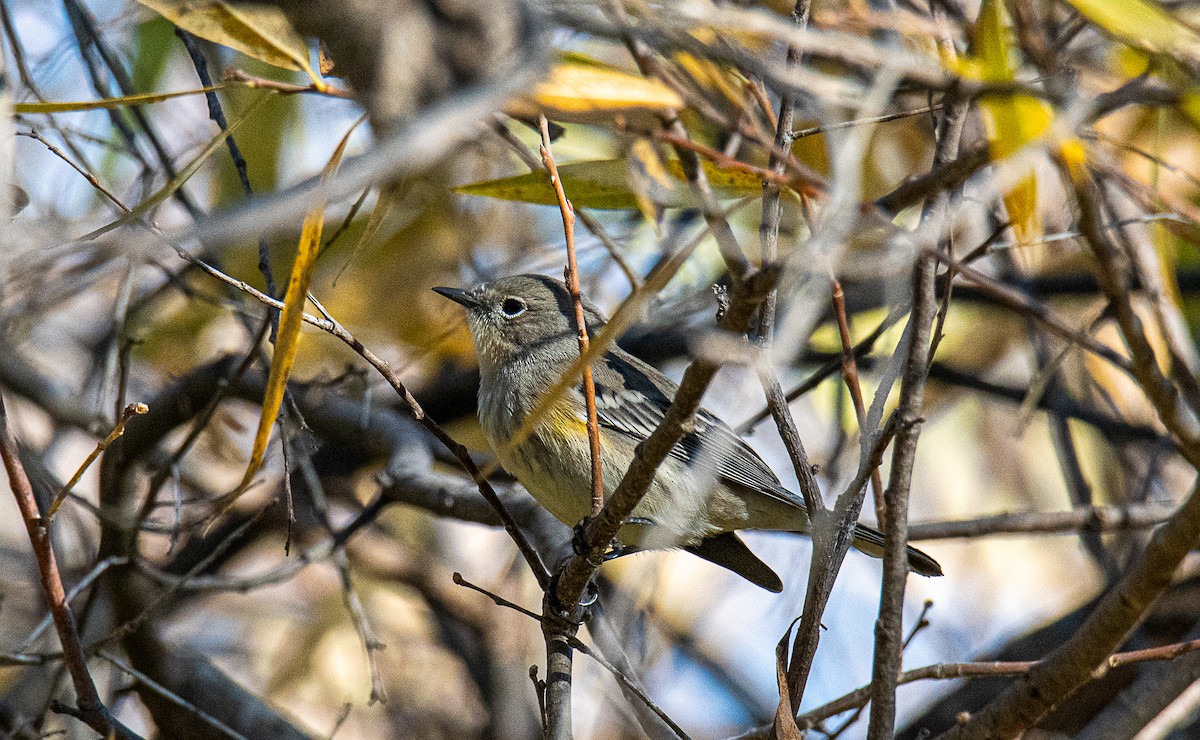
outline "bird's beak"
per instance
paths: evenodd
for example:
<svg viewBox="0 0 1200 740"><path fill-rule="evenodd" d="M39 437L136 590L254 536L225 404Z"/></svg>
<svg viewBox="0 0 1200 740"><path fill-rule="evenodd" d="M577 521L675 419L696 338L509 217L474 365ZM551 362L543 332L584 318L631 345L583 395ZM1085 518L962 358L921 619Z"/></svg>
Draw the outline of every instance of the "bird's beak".
<svg viewBox="0 0 1200 740"><path fill-rule="evenodd" d="M479 302L463 289L444 287L433 287L433 291L469 309L479 308Z"/></svg>

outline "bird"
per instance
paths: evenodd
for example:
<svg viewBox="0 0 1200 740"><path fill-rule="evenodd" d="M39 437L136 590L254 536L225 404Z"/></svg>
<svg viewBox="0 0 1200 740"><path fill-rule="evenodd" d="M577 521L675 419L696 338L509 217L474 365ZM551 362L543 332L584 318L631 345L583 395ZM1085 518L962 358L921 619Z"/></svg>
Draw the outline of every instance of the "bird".
<svg viewBox="0 0 1200 740"><path fill-rule="evenodd" d="M524 441L509 442L579 354L573 298L564 282L544 275L525 274L492 279L469 289L434 287L435 292L465 307L480 370L478 413L481 426L501 465L518 480L541 505L567 526L577 526L591 511L592 474L585 402L580 386L569 388L537 421ZM696 414L694 429L686 433L659 467L647 492L616 534L619 553L680 548L726 569L771 592L781 592L781 578L749 549L736 532L754 530L808 533L809 519L803 498L784 487L771 469L729 425L703 407ZM635 448L659 426L678 386L661 372L614 345L592 363L605 497L612 494L633 459ZM873 557L883 557L883 534L860 523L854 529L853 547ZM942 576L941 566L925 552L908 547L910 569L924 576ZM586 297L581 301L587 329L593 337L607 319Z"/></svg>

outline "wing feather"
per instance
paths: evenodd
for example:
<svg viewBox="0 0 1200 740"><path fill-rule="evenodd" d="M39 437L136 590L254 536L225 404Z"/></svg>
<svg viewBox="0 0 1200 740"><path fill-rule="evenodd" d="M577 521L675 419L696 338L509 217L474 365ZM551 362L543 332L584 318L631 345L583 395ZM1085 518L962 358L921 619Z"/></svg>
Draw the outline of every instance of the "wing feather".
<svg viewBox="0 0 1200 740"><path fill-rule="evenodd" d="M596 373L595 383L598 419L601 426L629 437L636 443L648 437L661 423L676 390L675 384L652 367L623 352L614 352L606 354L602 370ZM702 408L697 415L696 430L685 435L671 451L671 456L690 465L708 467L725 483L757 491L802 509L804 500L781 486L773 471L727 424Z"/></svg>

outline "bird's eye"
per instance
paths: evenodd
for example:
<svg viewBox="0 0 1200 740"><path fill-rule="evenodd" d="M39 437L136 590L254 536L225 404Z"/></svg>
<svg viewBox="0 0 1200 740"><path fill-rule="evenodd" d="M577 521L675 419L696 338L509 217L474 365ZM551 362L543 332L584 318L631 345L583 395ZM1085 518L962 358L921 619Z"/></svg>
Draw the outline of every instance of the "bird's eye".
<svg viewBox="0 0 1200 740"><path fill-rule="evenodd" d="M514 318L524 313L527 309L526 303L520 298L510 297L505 299L501 305L501 312L508 318Z"/></svg>

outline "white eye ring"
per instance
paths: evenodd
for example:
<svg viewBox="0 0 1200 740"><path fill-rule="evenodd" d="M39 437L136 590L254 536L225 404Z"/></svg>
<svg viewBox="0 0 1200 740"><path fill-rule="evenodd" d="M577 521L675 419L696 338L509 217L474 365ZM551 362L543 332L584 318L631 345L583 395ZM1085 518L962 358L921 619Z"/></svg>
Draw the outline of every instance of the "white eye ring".
<svg viewBox="0 0 1200 740"><path fill-rule="evenodd" d="M503 315L508 318L515 318L524 313L527 309L527 305L522 299L510 296L505 299L500 306L500 310Z"/></svg>

